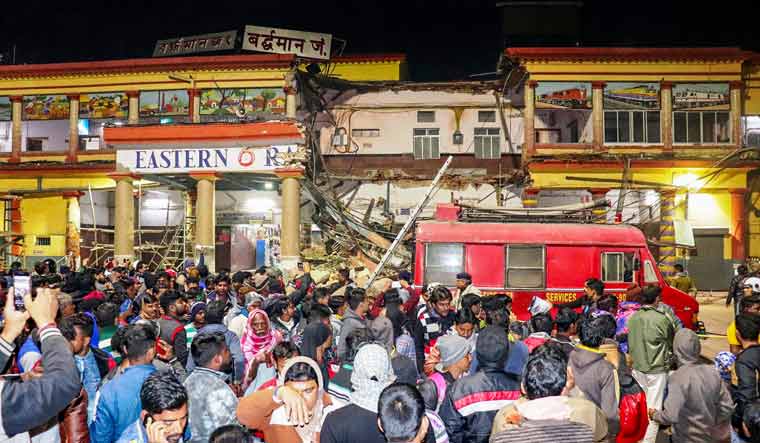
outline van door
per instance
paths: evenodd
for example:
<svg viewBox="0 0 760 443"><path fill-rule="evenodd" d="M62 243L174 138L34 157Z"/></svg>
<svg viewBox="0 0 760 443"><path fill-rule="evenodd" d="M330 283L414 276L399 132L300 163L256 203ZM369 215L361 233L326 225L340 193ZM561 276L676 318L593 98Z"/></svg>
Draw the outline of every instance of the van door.
<svg viewBox="0 0 760 443"><path fill-rule="evenodd" d="M638 275L641 271L637 265L640 263L640 257L638 251L634 248L602 248L600 252L600 279L604 282L605 288L605 292L618 297L619 301L624 301L626 296L626 290L631 286L638 281Z"/></svg>

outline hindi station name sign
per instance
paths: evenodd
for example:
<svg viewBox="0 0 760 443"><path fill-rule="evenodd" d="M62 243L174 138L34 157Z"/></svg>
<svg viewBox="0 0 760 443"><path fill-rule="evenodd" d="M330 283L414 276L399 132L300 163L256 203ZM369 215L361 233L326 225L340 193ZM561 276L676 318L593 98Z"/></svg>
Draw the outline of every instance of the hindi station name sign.
<svg viewBox="0 0 760 443"><path fill-rule="evenodd" d="M153 57L160 57L191 54L206 52L217 51L230 50L235 48L238 31L233 30L224 32L191 36L162 40L157 41L154 51Z"/></svg>
<svg viewBox="0 0 760 443"><path fill-rule="evenodd" d="M298 151L298 145L273 145L273 146L257 148L245 147L213 148L180 148L132 149L117 149L116 159L118 167L140 174L184 173L208 171L223 172L248 172L271 171L284 165L278 154Z"/></svg>
<svg viewBox="0 0 760 443"><path fill-rule="evenodd" d="M294 54L299 57L323 60L329 60L333 35L327 34L297 31L276 28L247 25L245 29L242 44L242 49L247 50L283 54Z"/></svg>

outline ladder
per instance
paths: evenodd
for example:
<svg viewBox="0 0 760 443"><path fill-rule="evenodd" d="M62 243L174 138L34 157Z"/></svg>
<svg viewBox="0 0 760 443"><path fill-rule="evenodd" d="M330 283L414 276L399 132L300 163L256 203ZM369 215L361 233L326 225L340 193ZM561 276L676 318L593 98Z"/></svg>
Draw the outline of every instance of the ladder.
<svg viewBox="0 0 760 443"><path fill-rule="evenodd" d="M155 246L154 253L147 265L149 269L163 269L168 266L175 268L179 267L192 249L192 241L195 222L195 217L185 217L179 225L167 228L164 233L161 243Z"/></svg>
<svg viewBox="0 0 760 443"><path fill-rule="evenodd" d="M414 224L417 218L425 207L436 190L439 182L445 174L453 159L453 156L449 156L439 170L437 174L431 183L429 188L423 198L419 202L411 214L409 218L397 235L389 247L365 285L365 289L370 287L389 260L398 246L403 240L409 230Z"/></svg>

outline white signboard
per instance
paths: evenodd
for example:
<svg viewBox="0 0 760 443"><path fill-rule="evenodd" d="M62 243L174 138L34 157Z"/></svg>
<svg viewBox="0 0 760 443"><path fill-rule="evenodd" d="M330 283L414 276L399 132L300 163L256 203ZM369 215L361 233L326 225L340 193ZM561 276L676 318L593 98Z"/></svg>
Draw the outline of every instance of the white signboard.
<svg viewBox="0 0 760 443"><path fill-rule="evenodd" d="M278 156L282 153L297 151L298 145L274 145L269 147L255 148L241 147L219 148L171 148L149 149L126 149L118 150L116 157L118 167L137 173L155 174L170 173L182 173L208 171L229 172L248 172L271 171L284 165Z"/></svg>
<svg viewBox="0 0 760 443"><path fill-rule="evenodd" d="M153 57L162 57L176 55L194 54L204 52L227 50L234 49L238 31L233 31L175 38L173 39L159 40L155 46Z"/></svg>
<svg viewBox="0 0 760 443"><path fill-rule="evenodd" d="M326 60L330 58L332 36L328 34L305 32L275 28L254 26L248 25L245 29L242 45L242 50L247 50L283 54L294 54L299 57Z"/></svg>

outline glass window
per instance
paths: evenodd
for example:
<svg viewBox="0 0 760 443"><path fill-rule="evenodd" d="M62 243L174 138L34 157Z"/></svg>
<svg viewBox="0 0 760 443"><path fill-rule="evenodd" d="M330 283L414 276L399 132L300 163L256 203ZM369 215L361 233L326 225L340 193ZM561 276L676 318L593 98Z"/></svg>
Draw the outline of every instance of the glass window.
<svg viewBox="0 0 760 443"><path fill-rule="evenodd" d="M425 247L425 274L424 279L425 283L430 283L437 282L445 285L454 286L456 279L456 274L464 271L464 245L456 243L427 243Z"/></svg>
<svg viewBox="0 0 760 443"><path fill-rule="evenodd" d="M687 127L686 112L675 112L673 117L674 137L674 143L687 143Z"/></svg>
<svg viewBox="0 0 760 443"><path fill-rule="evenodd" d="M623 143L630 142L630 114L627 112L618 112L618 132L619 142Z"/></svg>
<svg viewBox="0 0 760 443"><path fill-rule="evenodd" d="M645 283L658 283L658 278L653 266L652 262L648 260L644 260L644 277Z"/></svg>
<svg viewBox="0 0 760 443"><path fill-rule="evenodd" d="M633 282L634 262L634 253L612 252L602 253L602 280L606 282Z"/></svg>
<svg viewBox="0 0 760 443"><path fill-rule="evenodd" d="M716 130L715 119L715 113L710 112L702 114L702 143L715 143L716 139L715 128Z"/></svg>
<svg viewBox="0 0 760 443"><path fill-rule="evenodd" d="M417 122L420 123L434 123L435 121L435 111L418 111L417 114Z"/></svg>
<svg viewBox="0 0 760 443"><path fill-rule="evenodd" d="M497 159L501 157L500 138L500 128L474 128L474 145L475 157L481 159Z"/></svg>
<svg viewBox="0 0 760 443"><path fill-rule="evenodd" d="M661 140L660 135L660 111L651 111L646 113L647 115L646 121L647 133L647 143L660 143Z"/></svg>
<svg viewBox="0 0 760 443"><path fill-rule="evenodd" d="M643 143L645 130L644 123L644 112L632 112L633 122L633 143Z"/></svg>
<svg viewBox="0 0 760 443"><path fill-rule="evenodd" d="M731 139L730 126L730 116L729 112L716 112L716 137L718 143L730 143Z"/></svg>
<svg viewBox="0 0 760 443"><path fill-rule="evenodd" d="M478 111L478 122L495 122L496 120L496 115L495 111Z"/></svg>
<svg viewBox="0 0 760 443"><path fill-rule="evenodd" d="M544 246L511 245L506 246L506 287L511 288L544 288Z"/></svg>
<svg viewBox="0 0 760 443"><path fill-rule="evenodd" d="M617 111L605 111L604 116L605 140L606 143L617 143L618 139L617 133L618 129L617 122Z"/></svg>
<svg viewBox="0 0 760 443"><path fill-rule="evenodd" d="M439 147L439 128L415 128L413 131L413 153L415 159L436 159L440 158Z"/></svg>
<svg viewBox="0 0 760 443"><path fill-rule="evenodd" d="M687 143L701 143L700 113L692 112L687 114Z"/></svg>
<svg viewBox="0 0 760 443"><path fill-rule="evenodd" d="M351 129L352 137L380 137L380 129Z"/></svg>

